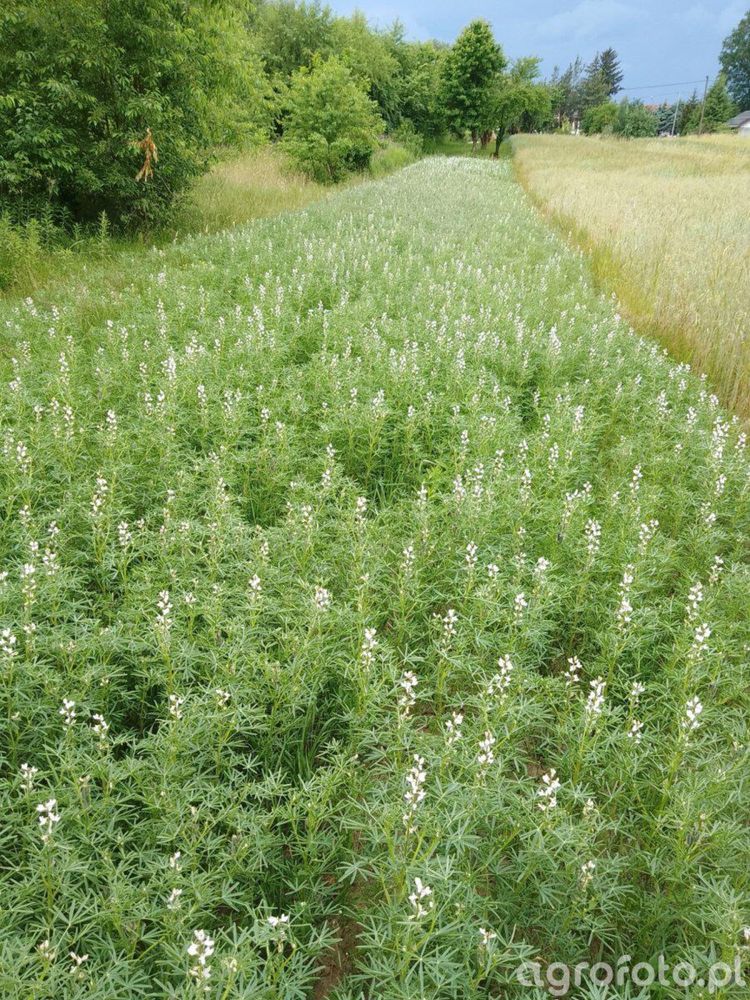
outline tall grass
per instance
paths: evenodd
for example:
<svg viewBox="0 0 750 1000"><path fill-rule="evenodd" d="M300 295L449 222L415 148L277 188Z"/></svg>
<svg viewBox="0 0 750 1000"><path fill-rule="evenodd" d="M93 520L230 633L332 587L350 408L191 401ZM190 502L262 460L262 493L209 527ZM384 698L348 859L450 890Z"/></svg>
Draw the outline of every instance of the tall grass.
<svg viewBox="0 0 750 1000"><path fill-rule="evenodd" d="M0 306L0 778L0 993L11 1000L127 1000L141 996L262 1000L475 1000L544 997L516 979L527 958L555 983L555 962L690 961L702 976L713 959L748 964L748 648L750 479L745 437L701 382L652 343L635 335L590 283L585 263L543 224L503 163L445 157L420 162L384 180L343 189L306 209L138 254L87 282ZM638 996L632 984L606 992L614 1000ZM669 983L654 996L676 1000L686 992ZM739 985L725 988L721 1000L745 995Z"/></svg>
<svg viewBox="0 0 750 1000"><path fill-rule="evenodd" d="M175 221L174 230L177 234L207 233L229 228L255 219L301 208L325 196L328 190L293 168L279 150L267 146L242 154L220 159L213 168L194 183Z"/></svg>
<svg viewBox="0 0 750 1000"><path fill-rule="evenodd" d="M595 275L603 287L615 291L628 316L640 329L659 338L678 357L706 374L725 402L745 417L750 416L750 216L745 208L750 187L750 144L732 136L663 140L619 141L615 139L554 136L522 136L514 140L518 176L538 204L589 253Z"/></svg>

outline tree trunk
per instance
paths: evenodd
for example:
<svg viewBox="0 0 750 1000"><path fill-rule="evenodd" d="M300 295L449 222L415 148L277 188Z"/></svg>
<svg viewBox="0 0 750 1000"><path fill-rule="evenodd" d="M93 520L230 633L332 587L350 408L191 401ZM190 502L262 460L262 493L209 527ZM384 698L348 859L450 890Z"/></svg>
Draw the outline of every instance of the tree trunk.
<svg viewBox="0 0 750 1000"><path fill-rule="evenodd" d="M495 159L499 158L499 150L505 134L505 130L500 128L499 127L496 131L495 150L493 156Z"/></svg>

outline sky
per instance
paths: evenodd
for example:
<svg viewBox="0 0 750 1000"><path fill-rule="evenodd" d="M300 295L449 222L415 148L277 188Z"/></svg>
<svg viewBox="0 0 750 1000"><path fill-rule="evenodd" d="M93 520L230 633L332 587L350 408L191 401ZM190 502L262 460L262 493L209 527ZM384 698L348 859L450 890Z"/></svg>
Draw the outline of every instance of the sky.
<svg viewBox="0 0 750 1000"><path fill-rule="evenodd" d="M612 45L618 52L624 74L624 95L652 103L689 96L694 88L700 91L706 74L713 78L719 70L718 58L723 40L750 7L750 0L568 0L468 0L464 3L448 0L327 0L329 6L339 14L361 9L372 23L385 27L397 19L401 21L409 38L424 40L432 37L449 43L470 20L482 17L492 24L495 35L509 58L532 54L541 57L545 77L557 65L564 69L578 54L588 63L596 52Z"/></svg>

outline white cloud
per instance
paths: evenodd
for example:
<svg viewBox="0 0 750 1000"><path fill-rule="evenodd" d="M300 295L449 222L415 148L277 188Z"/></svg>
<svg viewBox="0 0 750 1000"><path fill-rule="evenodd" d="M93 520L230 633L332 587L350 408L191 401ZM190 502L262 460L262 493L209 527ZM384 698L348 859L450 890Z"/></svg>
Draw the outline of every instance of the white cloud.
<svg viewBox="0 0 750 1000"><path fill-rule="evenodd" d="M594 36L638 19L641 14L634 5L616 0L581 0L575 6L545 19L538 27L537 34L541 36L570 37L582 39Z"/></svg>

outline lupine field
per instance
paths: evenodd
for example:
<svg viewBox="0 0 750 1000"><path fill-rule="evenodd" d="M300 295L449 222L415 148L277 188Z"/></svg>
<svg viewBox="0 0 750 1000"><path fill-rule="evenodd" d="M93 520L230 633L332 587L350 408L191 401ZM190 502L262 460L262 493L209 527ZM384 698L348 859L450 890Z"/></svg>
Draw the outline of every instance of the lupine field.
<svg viewBox="0 0 750 1000"><path fill-rule="evenodd" d="M0 996L11 998L241 997L256 1000L400 1000L545 996L515 979L520 962L635 961L750 961L749 837L750 467L742 425L721 409L709 385L632 331L589 282L586 263L536 216L505 163L436 157L382 181L345 190L306 210L133 257L115 283L107 270L64 293L3 305L0 612L2 711L0 845ZM623 998L639 995L633 984L605 993ZM676 985L643 996L686 996Z"/></svg>

